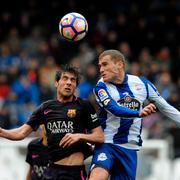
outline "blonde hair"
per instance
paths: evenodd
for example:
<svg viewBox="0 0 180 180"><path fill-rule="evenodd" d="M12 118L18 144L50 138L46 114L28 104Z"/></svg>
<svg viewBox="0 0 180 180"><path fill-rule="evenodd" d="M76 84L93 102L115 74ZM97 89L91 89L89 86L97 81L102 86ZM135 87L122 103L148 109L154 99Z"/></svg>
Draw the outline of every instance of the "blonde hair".
<svg viewBox="0 0 180 180"><path fill-rule="evenodd" d="M114 61L121 61L124 65L125 68L125 58L123 54L119 51L118 50L110 49L111 50L106 50L102 52L99 56L99 60L105 56L109 55L112 59Z"/></svg>

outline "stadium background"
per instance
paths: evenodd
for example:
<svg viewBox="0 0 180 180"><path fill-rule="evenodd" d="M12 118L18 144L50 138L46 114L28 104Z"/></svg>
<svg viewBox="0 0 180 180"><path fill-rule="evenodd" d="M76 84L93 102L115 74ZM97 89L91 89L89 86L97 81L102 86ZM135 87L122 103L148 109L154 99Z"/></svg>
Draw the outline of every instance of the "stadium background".
<svg viewBox="0 0 180 180"><path fill-rule="evenodd" d="M97 64L97 57L99 53L106 49L112 48L117 49L124 53L128 61L127 72L137 75L142 75L147 77L150 81L154 83L163 97L171 104L175 107L180 110L180 47L180 1L176 0L148 0L144 1L122 0L100 1L88 0L84 1L76 0L45 0L7 1L0 8L0 126L9 129L22 125L31 113L41 102L55 97L54 85L54 75L56 71L63 64L68 62L80 67L82 74L81 82L77 90L77 94L83 98L88 98L96 105L93 97L92 90L99 76ZM178 161L180 154L180 130L176 125L158 112L144 119L144 126L143 135L145 139L164 140L170 145L170 152L167 157L173 162ZM60 37L58 27L59 21L62 16L70 12L77 12L83 14L87 19L89 26L89 31L86 37L82 41L74 43L66 41ZM143 168L144 173L141 178L147 179L148 173L148 166L143 164ZM1 139L0 144L2 145Z"/></svg>

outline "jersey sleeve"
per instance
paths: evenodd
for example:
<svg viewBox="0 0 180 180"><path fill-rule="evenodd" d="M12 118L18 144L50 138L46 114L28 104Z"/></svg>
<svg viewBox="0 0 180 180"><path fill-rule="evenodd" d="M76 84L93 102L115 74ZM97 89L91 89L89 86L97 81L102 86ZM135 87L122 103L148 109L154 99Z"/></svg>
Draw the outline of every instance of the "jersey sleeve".
<svg viewBox="0 0 180 180"><path fill-rule="evenodd" d="M85 112L84 110L84 115L86 118L85 117L86 121L86 125L88 130L90 130L95 128L101 125L100 124L100 123L96 113L95 109L92 104L88 101L87 100L84 104Z"/></svg>
<svg viewBox="0 0 180 180"><path fill-rule="evenodd" d="M43 105L40 105L31 115L26 123L27 124L31 126L34 131L36 131L38 129L39 125L43 124L43 116L44 118L42 111L43 113L42 108L43 110Z"/></svg>
<svg viewBox="0 0 180 180"><path fill-rule="evenodd" d="M116 116L121 117L129 117L127 118L135 117L139 117L139 111L130 109L126 107L122 106L115 101L110 95L107 90L106 85L103 83L101 83L95 86L94 91L96 98L96 99L99 105L107 111L111 113Z"/></svg>
<svg viewBox="0 0 180 180"><path fill-rule="evenodd" d="M149 81L147 81L148 95L148 99L153 102L154 102L157 107L158 107L159 111L167 117L170 118L170 119L176 121L174 122L180 123L180 112L175 108L168 103L159 93L155 86Z"/></svg>

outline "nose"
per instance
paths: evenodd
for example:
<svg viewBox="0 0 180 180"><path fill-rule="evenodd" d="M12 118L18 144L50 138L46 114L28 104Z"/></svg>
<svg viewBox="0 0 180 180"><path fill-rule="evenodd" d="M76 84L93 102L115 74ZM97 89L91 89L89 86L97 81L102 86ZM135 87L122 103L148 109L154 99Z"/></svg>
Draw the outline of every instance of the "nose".
<svg viewBox="0 0 180 180"><path fill-rule="evenodd" d="M71 84L71 79L69 79L65 82L69 85Z"/></svg>
<svg viewBox="0 0 180 180"><path fill-rule="evenodd" d="M99 70L101 74L105 71L104 70L103 67L100 67L100 70Z"/></svg>

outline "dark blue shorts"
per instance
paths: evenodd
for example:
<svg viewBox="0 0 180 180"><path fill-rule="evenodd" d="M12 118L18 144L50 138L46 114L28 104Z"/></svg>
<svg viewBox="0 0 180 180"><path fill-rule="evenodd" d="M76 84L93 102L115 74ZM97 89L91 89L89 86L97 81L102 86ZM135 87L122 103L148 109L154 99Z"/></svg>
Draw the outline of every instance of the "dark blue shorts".
<svg viewBox="0 0 180 180"><path fill-rule="evenodd" d="M51 164L46 170L44 173L44 175L43 180L85 180L87 176L86 174L85 167L84 165L80 166L69 166L61 165Z"/></svg>
<svg viewBox="0 0 180 180"><path fill-rule="evenodd" d="M137 160L137 151L135 150L128 149L121 147L120 146L106 143L103 144L95 147L94 153L92 161L91 169L94 167L98 166L103 168L107 170L109 172L111 180L135 180L136 176Z"/></svg>

